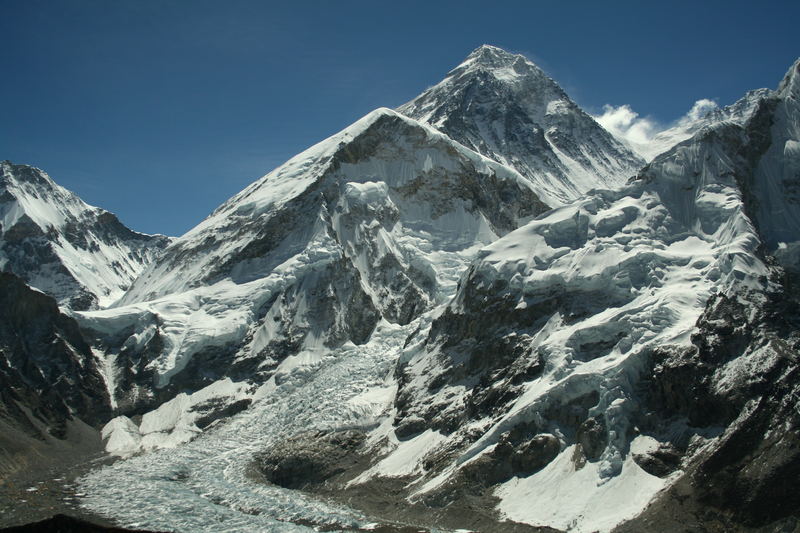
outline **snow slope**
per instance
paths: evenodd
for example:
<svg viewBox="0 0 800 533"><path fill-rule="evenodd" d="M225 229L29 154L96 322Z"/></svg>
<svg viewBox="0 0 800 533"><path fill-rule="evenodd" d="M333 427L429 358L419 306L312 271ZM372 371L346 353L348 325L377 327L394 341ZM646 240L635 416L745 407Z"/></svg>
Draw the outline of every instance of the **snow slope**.
<svg viewBox="0 0 800 533"><path fill-rule="evenodd" d="M85 204L79 197L55 183L47 174L36 168L4 161L0 165L0 269L14 273L31 285L54 297L59 303L77 309L84 309L108 306L119 298L143 269L169 242L169 238L136 233L123 226L114 215L104 210Z"/></svg>
<svg viewBox="0 0 800 533"><path fill-rule="evenodd" d="M398 109L401 113L431 125L454 140L482 154L517 170L531 182L541 199L552 208L579 197L587 191L596 187L613 188L621 185L641 168L644 162L581 110L557 84L524 56L512 54L496 47L483 45L471 53L464 62L450 72L445 79Z"/></svg>

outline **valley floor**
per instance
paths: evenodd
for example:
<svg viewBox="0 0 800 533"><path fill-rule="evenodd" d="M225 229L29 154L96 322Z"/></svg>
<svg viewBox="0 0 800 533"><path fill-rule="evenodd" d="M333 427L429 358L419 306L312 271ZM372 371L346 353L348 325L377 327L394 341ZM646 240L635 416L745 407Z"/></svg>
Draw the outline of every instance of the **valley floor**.
<svg viewBox="0 0 800 533"><path fill-rule="evenodd" d="M114 520L91 511L81 505L81 498L86 495L75 484L78 478L111 461L104 453L88 453L74 456L73 464L48 465L38 468L32 468L16 472L2 479L0 483L0 528L17 526L46 519L58 514L63 514L79 518L103 526L118 526Z"/></svg>

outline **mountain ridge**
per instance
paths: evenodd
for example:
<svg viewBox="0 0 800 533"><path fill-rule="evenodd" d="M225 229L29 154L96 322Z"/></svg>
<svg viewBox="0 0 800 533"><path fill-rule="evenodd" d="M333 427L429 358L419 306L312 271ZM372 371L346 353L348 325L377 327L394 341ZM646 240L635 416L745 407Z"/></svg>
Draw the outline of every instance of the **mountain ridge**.
<svg viewBox="0 0 800 533"><path fill-rule="evenodd" d="M169 238L161 235L148 235L127 229L112 213L85 203L75 194L58 185L44 171L25 165L15 165L8 160L0 163L0 243L0 270L13 272L34 286L56 298L60 304L79 310L106 306L116 300L150 260L169 242Z"/></svg>

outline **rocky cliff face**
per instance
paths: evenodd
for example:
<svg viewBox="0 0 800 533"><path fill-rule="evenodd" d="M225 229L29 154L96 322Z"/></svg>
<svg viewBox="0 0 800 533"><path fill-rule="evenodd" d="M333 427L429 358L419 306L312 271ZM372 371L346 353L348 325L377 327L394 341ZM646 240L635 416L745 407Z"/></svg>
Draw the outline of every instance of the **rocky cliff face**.
<svg viewBox="0 0 800 533"><path fill-rule="evenodd" d="M103 424L111 415L111 408L105 380L98 366L98 361L83 337L76 322L71 318L61 313L56 302L48 296L27 286L22 280L10 273L0 273L0 425L3 435L0 439L0 474L26 466L26 461L36 461L31 456L41 452L35 449L35 444L67 438L67 425L76 419L91 425ZM32 440L34 444L25 444L26 440Z"/></svg>
<svg viewBox="0 0 800 533"><path fill-rule="evenodd" d="M0 165L0 269L16 274L33 286L52 296L62 305L78 310L90 309L109 305L121 296L135 278L169 241L166 237L141 234L129 230L111 213L88 205L75 195L55 183L47 174L33 167L2 161Z"/></svg>
<svg viewBox="0 0 800 533"><path fill-rule="evenodd" d="M542 200L552 208L574 200L590 189L618 187L641 167L643 161L619 142L573 102L565 92L539 68L523 56L512 54L496 47L484 45L472 52L463 63L451 71L445 79L398 109L401 113L431 125L454 140L475 151L513 168L530 180Z"/></svg>
<svg viewBox="0 0 800 533"><path fill-rule="evenodd" d="M721 295L711 298L699 320L689 348L681 351L667 349L657 350L653 357L644 404L649 415L642 426L645 430L663 433L667 443L653 453L634 457L644 469L658 476L672 475L676 478L668 490L658 495L641 515L620 527L620 531L660 531L677 528L676 517L690 518L697 530L735 530L747 528L757 531L791 530L795 526L800 501L794 488L800 467L797 433L800 422L800 393L797 379L800 344L797 337L798 299L795 276L776 269L772 289L766 294L739 294L732 298ZM668 435L663 429L668 421L682 420L696 428L724 428L709 445L698 447L691 432Z"/></svg>

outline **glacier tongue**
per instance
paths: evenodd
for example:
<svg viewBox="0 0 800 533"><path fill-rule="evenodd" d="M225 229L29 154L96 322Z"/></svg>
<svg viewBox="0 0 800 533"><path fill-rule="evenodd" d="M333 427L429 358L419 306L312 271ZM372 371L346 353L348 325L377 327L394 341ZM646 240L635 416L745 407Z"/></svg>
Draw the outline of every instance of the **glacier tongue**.
<svg viewBox="0 0 800 533"><path fill-rule="evenodd" d="M172 449L157 451L120 462L89 474L80 482L87 495L83 503L92 510L113 517L129 527L199 532L233 531L316 532L320 525L354 528L368 525L370 521L360 513L320 501L302 493L255 481L248 472L254 456L272 443L302 431L343 427L371 427L391 399L391 387L387 388L386 377L405 338L417 326L416 322L403 326L382 322L376 329L369 343L359 346L349 344L325 353L321 358L288 370L279 384L271 381L250 395L255 401L250 409L210 430L197 440ZM165 412L152 420L162 427L171 426L173 421ZM115 422L115 428L125 429L127 423Z"/></svg>

